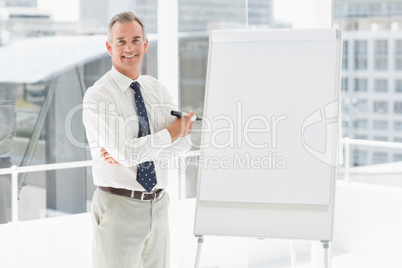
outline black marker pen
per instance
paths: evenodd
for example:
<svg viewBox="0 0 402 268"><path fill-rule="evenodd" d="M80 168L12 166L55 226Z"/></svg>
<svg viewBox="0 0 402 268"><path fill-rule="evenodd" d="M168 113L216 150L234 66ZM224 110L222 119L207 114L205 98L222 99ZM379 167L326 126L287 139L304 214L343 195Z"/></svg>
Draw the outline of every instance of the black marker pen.
<svg viewBox="0 0 402 268"><path fill-rule="evenodd" d="M171 115L175 116L179 118L184 117L182 116L186 116L189 114L184 112L172 110L171 113ZM193 121L200 121L203 119L195 115L190 119Z"/></svg>

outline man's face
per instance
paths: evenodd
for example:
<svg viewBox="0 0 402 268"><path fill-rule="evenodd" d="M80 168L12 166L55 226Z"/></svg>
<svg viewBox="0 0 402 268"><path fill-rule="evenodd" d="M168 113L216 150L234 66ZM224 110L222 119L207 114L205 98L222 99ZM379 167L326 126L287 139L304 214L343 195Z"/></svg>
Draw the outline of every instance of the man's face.
<svg viewBox="0 0 402 268"><path fill-rule="evenodd" d="M136 21L125 23L116 22L111 29L111 36L112 42L107 41L106 44L108 52L112 57L112 62L116 70L134 80L139 76L140 71L140 67L143 57L147 50L148 40L144 40L142 28L140 24Z"/></svg>

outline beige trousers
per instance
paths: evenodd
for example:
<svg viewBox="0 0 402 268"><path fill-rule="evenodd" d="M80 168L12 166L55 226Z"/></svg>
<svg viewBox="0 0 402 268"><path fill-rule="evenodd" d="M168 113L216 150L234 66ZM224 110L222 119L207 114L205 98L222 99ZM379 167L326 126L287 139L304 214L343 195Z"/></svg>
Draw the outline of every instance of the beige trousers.
<svg viewBox="0 0 402 268"><path fill-rule="evenodd" d="M166 191L163 196L155 200L149 201L143 201L127 197L107 193L97 189L94 194L92 205L92 211L94 227L93 254L93 268L169 268L169 234L168 215L169 197Z"/></svg>

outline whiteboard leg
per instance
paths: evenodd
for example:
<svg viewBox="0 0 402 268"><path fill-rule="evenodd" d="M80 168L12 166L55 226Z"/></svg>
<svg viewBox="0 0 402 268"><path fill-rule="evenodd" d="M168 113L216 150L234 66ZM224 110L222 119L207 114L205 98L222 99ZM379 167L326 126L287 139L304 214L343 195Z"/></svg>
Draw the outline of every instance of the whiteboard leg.
<svg viewBox="0 0 402 268"><path fill-rule="evenodd" d="M331 266L331 254L329 246L329 241L325 240L323 240L322 242L321 240L323 251L323 267L326 268L330 268Z"/></svg>
<svg viewBox="0 0 402 268"><path fill-rule="evenodd" d="M198 242L196 258L195 262L195 266L193 267L198 268L199 268L200 259L201 255L201 251L202 245L204 241L202 234L201 236L198 236Z"/></svg>
<svg viewBox="0 0 402 268"><path fill-rule="evenodd" d="M292 268L296 268L296 256L295 252L294 245L293 241L290 241L290 250L291 266Z"/></svg>

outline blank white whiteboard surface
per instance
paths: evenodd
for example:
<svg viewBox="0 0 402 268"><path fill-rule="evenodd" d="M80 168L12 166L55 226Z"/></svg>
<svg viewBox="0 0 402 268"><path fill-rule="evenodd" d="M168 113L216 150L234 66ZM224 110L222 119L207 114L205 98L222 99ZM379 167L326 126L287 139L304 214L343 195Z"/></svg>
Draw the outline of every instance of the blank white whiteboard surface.
<svg viewBox="0 0 402 268"><path fill-rule="evenodd" d="M285 30L215 31L211 33L204 115L203 153L203 167L199 175L195 229L196 234L238 235L314 239L327 239L332 237L332 214L334 182L338 160L339 138L339 91L341 46L340 33L335 29L316 29L300 30L287 29Z"/></svg>

